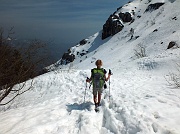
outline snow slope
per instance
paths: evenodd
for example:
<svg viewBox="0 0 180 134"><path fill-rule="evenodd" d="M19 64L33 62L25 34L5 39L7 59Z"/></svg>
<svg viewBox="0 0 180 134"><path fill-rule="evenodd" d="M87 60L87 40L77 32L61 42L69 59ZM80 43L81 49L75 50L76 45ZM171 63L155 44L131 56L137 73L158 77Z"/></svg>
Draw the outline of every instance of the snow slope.
<svg viewBox="0 0 180 134"><path fill-rule="evenodd" d="M150 3L149 0L135 0L116 12L135 10L135 21L131 24L127 23L122 31L113 36L101 41L101 31L88 38L87 45L71 47L73 53L89 50L87 55L77 57L73 63L66 66L62 66L55 68L55 70L46 74L39 76L34 79L34 86L32 90L15 99L11 104L0 108L0 134L93 134L180 134L180 90L169 84L170 80L170 73L179 74L176 63L179 63L180 49L175 47L171 49L167 49L169 42L174 41L179 45L180 23L180 1L176 0L152 0ZM94 62L98 59L103 59L103 67L107 70L110 68L113 72L109 87L109 82L107 82L108 88L104 90L101 109L99 113L95 113L92 96L92 88L89 89L89 83L86 87L85 79L90 76L90 69L95 67ZM165 4L158 9L151 12L144 13L148 5L157 2L165 2ZM137 58L135 55L135 50L139 51L138 45L145 48L146 57ZM134 30L134 37L140 36L139 38L130 40L129 32L132 27ZM140 18L136 16L141 16Z"/></svg>

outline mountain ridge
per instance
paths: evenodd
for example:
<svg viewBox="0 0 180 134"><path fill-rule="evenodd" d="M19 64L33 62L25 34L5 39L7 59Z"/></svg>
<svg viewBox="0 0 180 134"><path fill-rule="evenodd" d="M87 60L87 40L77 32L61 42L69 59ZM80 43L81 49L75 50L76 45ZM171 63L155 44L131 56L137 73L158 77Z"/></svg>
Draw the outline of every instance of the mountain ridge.
<svg viewBox="0 0 180 134"><path fill-rule="evenodd" d="M113 13L115 15L122 13L127 13L125 12L131 13L131 17L133 18L133 22L131 21L126 23L122 22L122 19L118 20L123 23L124 27L121 31L117 33L113 36L110 36L103 40L101 40L103 32L103 30L83 40L86 42L79 41L81 42L75 46L70 48L67 53L74 56L73 61L72 59L74 65L78 62L77 61L81 62L85 59L88 58L88 55L93 55L91 52L95 53L96 49L107 42L109 40L112 38L116 37L119 43L124 44L132 43L137 45L140 44L144 45L149 44L149 39L150 39L155 42L150 46L155 46L155 44L161 44L156 46L161 48L163 44L163 50L167 49L169 43L172 41L176 42L176 44L179 44L178 35L178 31L179 29L177 28L179 24L177 21L178 15L176 8L169 9L172 11L172 14L169 14L167 10L164 9L167 7L167 9L172 8L169 6L176 5L173 3L177 1L162 0L144 1L135 0L135 1L130 2L122 7L116 9L118 10ZM55 64L56 66L66 64L71 62L65 59L67 58L63 58ZM160 6L156 7L156 3L161 3ZM148 50L149 45L145 48ZM151 11L147 11L147 9L151 9ZM164 17L167 15L169 17ZM153 8L154 6L155 4L155 8ZM171 37L172 35L172 39L170 39ZM151 51L147 51L147 53L149 52ZM173 31L171 30L174 29ZM130 39L133 38L132 40Z"/></svg>

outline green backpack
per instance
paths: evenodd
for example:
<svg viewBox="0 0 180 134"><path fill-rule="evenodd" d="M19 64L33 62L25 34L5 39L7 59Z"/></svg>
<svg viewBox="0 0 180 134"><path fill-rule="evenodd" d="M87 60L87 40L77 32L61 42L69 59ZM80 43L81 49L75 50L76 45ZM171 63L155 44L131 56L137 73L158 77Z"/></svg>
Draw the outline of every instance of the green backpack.
<svg viewBox="0 0 180 134"><path fill-rule="evenodd" d="M102 88L104 85L105 79L104 74L105 76L104 69L102 68L99 69L95 68L91 70L92 75L92 79L93 87L96 88Z"/></svg>

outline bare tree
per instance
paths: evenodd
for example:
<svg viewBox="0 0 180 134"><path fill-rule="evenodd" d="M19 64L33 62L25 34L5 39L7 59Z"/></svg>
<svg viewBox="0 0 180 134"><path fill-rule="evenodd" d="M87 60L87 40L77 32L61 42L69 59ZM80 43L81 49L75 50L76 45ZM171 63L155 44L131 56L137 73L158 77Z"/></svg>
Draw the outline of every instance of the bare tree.
<svg viewBox="0 0 180 134"><path fill-rule="evenodd" d="M45 55L43 49L44 49L46 44L41 41L37 40L33 40L23 46L28 46L26 47L16 48L9 45L12 38L9 36L13 33L11 28L9 32L7 37L3 37L4 32L2 28L0 30L0 105L6 105L18 96L22 94L31 89L32 89L33 83L33 78L38 75L39 75L40 69L47 60L47 52ZM26 84L27 85L25 81L29 80L27 79L31 79L31 81L29 85L30 86L25 88ZM16 85L19 84L18 88L14 89L14 85ZM7 96L10 98L6 101L4 101Z"/></svg>
<svg viewBox="0 0 180 134"><path fill-rule="evenodd" d="M134 53L137 58L142 58L147 56L146 53L145 45L144 47L142 44L138 44L137 47L137 49L134 49Z"/></svg>
<svg viewBox="0 0 180 134"><path fill-rule="evenodd" d="M169 85L175 87L176 88L180 88L180 64L176 63L177 67L177 72L175 73L171 73L173 72L169 73L168 77L165 77L165 78Z"/></svg>

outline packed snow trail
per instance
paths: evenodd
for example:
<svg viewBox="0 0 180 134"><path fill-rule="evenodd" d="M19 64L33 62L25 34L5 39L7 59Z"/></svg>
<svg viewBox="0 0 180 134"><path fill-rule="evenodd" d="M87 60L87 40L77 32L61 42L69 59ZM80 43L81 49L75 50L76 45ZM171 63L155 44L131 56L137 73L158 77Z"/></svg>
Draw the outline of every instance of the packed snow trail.
<svg viewBox="0 0 180 134"><path fill-rule="evenodd" d="M91 89L87 89L86 96L86 102L84 102L85 82L86 77L90 75L90 71L81 71L76 70L71 72L51 72L35 78L35 86L31 93L24 94L19 98L9 107L4 107L5 112L0 111L0 118L1 122L0 129L0 134L53 134L60 134L58 133L67 134L93 134L91 133L100 134L148 134L159 133L163 134L170 133L176 133L180 131L178 127L176 127L180 122L176 118L180 117L180 105L176 102L180 102L180 97L176 95L176 91L167 88L165 83L162 83L162 78L157 77L153 77L153 74L147 71L142 73L135 71L123 71L123 73L114 73L111 79L111 92L110 103L109 100L109 86L103 93L102 105L99 113L95 113ZM151 84L154 85L152 90Z"/></svg>
<svg viewBox="0 0 180 134"><path fill-rule="evenodd" d="M85 133L89 134L93 132L96 133L100 133L102 124L103 116L102 112L98 113L94 112L94 106L92 102L92 95L91 91L87 88L86 101L84 103L85 79L86 72L78 71L67 73L69 72L52 72L43 76L40 76L35 79L35 86L31 93L25 94L18 98L15 103L14 103L9 107L4 107L5 112L0 112L0 120L2 121L2 125L0 127L0 133L5 134L21 134L36 133L40 134L49 133L59 133L66 134L72 133L72 134L76 133L80 133L84 134ZM41 77L41 79L38 78Z"/></svg>

